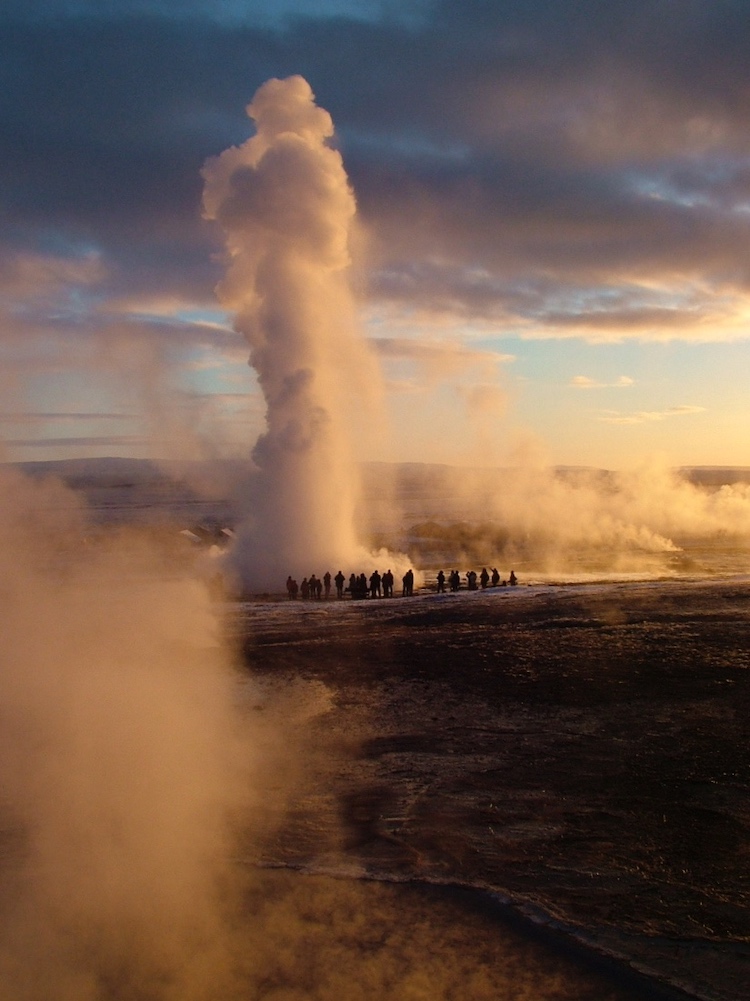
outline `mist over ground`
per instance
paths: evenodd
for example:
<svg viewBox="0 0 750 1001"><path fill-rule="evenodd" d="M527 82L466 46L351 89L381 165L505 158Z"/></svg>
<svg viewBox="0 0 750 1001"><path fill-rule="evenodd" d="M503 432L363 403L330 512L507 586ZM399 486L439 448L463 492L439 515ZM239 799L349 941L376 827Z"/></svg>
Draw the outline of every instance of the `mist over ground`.
<svg viewBox="0 0 750 1001"><path fill-rule="evenodd" d="M750 468L707 467L674 470L652 464L627 472L575 468L471 469L444 465L371 463L360 467L363 499L357 511L361 534L376 554L381 547L406 552L416 567L430 574L440 568L498 565L504 578L512 566L537 577L624 573L651 575L714 571L740 567L750 545ZM232 543L222 528L234 528L240 519L244 493L252 474L241 461L202 463L153 463L142 460L103 459L24 464L20 467L35 478L54 472L88 500L93 525L136 524L157 534L161 543L190 561L196 556L196 546L225 548ZM697 563L696 548L714 551L714 564ZM198 530L193 546L177 534L182 529ZM281 566L273 591L282 591L286 568ZM309 566L304 571L322 574L327 567ZM370 572L369 564L350 568Z"/></svg>
<svg viewBox="0 0 750 1001"><path fill-rule="evenodd" d="M169 481L149 468L104 463L99 475L75 462L68 469L77 491L55 477L0 467L0 609L5 627L0 659L0 995L6 1001L232 1001L248 998L383 1001L388 998L494 998L508 994L531 1001L628 1001L639 996L512 930L468 901L255 871L255 866L286 824L296 796L329 794L312 786L310 766L326 753L313 737L333 705L333 689L309 677L259 678L249 671L200 574L180 549L154 543L165 536L190 547L179 527L184 510L178 506L167 519L169 487L184 501L186 482ZM335 853L347 843L344 822L319 844ZM90 490L102 504L89 518L82 498ZM149 507L150 525L140 502L156 491L165 503Z"/></svg>

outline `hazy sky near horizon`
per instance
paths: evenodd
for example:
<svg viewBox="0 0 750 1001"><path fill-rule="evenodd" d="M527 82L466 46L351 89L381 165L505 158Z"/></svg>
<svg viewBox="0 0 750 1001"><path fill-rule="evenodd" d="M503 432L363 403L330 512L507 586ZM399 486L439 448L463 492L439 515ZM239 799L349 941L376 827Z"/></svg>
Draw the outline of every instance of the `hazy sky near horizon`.
<svg viewBox="0 0 750 1001"><path fill-rule="evenodd" d="M386 387L382 442L367 458L503 463L530 454L541 462L625 467L658 455L671 464L750 465L750 24L745 0L365 0L184 0L4 0L0 14L0 210L0 459L45 459L78 456L247 454L263 424L263 402L247 360L248 349L213 293L222 272L222 235L201 214L203 163L254 132L244 109L261 83L272 77L304 76L331 118L359 208L354 281L361 300L362 326L382 364Z"/></svg>

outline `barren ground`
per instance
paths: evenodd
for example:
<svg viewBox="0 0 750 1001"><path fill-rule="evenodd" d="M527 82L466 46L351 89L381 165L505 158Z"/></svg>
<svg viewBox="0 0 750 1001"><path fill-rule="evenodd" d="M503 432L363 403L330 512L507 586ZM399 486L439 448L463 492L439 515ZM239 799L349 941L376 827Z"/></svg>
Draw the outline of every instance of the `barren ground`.
<svg viewBox="0 0 750 1001"><path fill-rule="evenodd" d="M306 765L283 824L264 849L263 862L389 878L469 885L493 890L532 913L543 912L574 928L592 943L701 998L745 1000L750 966L750 580L534 587L364 602L248 603L235 607L232 626L254 675L262 679L302 679L324 686L332 694L331 710L300 726Z"/></svg>

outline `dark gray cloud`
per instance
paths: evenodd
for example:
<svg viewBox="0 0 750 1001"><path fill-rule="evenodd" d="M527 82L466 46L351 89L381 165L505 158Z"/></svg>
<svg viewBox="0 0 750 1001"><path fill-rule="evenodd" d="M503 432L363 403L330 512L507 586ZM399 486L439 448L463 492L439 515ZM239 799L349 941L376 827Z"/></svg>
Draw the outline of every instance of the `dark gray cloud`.
<svg viewBox="0 0 750 1001"><path fill-rule="evenodd" d="M367 17L348 15L344 3L329 4L319 16L303 16L291 2L254 19L242 5L202 0L179 5L142 0L108 4L71 2L5 3L0 18L0 215L4 256L22 253L79 258L94 249L102 261L97 293L103 298L172 295L208 303L218 275L217 235L200 217L201 167L207 157L246 137L251 129L243 108L265 78L302 73L334 119L340 144L376 252L371 294L386 300L471 316L584 328L599 325L629 332L665 323L676 330L707 306L681 289L692 282L743 295L750 283L743 250L750 235L750 153L747 124L750 107L750 24L745 3L731 0L645 0L638 4L592 0L439 0L399 5L369 5ZM651 294L641 287L647 278L661 287ZM668 303L663 287L676 289Z"/></svg>

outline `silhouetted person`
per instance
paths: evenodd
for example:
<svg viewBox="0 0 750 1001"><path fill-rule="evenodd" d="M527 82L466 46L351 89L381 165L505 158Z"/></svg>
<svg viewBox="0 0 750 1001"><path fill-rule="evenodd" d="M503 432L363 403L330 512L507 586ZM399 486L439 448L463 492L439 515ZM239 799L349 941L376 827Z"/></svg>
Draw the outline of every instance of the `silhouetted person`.
<svg viewBox="0 0 750 1001"><path fill-rule="evenodd" d="M460 576L458 571L454 569L451 571L449 579L450 584L450 588L452 592L457 592L460 588Z"/></svg>
<svg viewBox="0 0 750 1001"><path fill-rule="evenodd" d="M310 592L309 583L307 578L303 578L300 586L300 590L302 599L308 599Z"/></svg>
<svg viewBox="0 0 750 1001"><path fill-rule="evenodd" d="M323 583L321 579L315 577L315 598L320 601L322 597L323 587Z"/></svg>
<svg viewBox="0 0 750 1001"><path fill-rule="evenodd" d="M437 573L437 593L445 593L445 575L442 569Z"/></svg>
<svg viewBox="0 0 750 1001"><path fill-rule="evenodd" d="M370 592L371 598L381 598L381 584L382 578L379 572L376 569L371 575L369 579Z"/></svg>
<svg viewBox="0 0 750 1001"><path fill-rule="evenodd" d="M486 588L490 578L487 569L483 568L480 574L480 584L482 589Z"/></svg>
<svg viewBox="0 0 750 1001"><path fill-rule="evenodd" d="M393 593L394 577L392 572L389 568L382 576L383 597L392 597Z"/></svg>
<svg viewBox="0 0 750 1001"><path fill-rule="evenodd" d="M500 580L499 572L496 568L492 568L491 581L493 587L497 586Z"/></svg>
<svg viewBox="0 0 750 1001"><path fill-rule="evenodd" d="M355 574L351 572L349 580L348 588L350 592L350 596L353 598L357 597L357 578Z"/></svg>
<svg viewBox="0 0 750 1001"><path fill-rule="evenodd" d="M343 594L345 579L343 572L339 570L334 579L337 595L339 599L343 598Z"/></svg>
<svg viewBox="0 0 750 1001"><path fill-rule="evenodd" d="M332 580L330 572L326 571L323 578L323 582L325 595L325 598L328 599L330 594L331 584L331 580Z"/></svg>
<svg viewBox="0 0 750 1001"><path fill-rule="evenodd" d="M518 582L517 578L514 571L512 569L510 574L509 581L509 582L511 586L516 586Z"/></svg>
<svg viewBox="0 0 750 1001"><path fill-rule="evenodd" d="M318 581L314 573L309 577L309 595L311 599L318 597L317 591Z"/></svg>
<svg viewBox="0 0 750 1001"><path fill-rule="evenodd" d="M290 574L286 581L286 586L288 597L290 600L294 597L293 592L293 586L294 582Z"/></svg>
<svg viewBox="0 0 750 1001"><path fill-rule="evenodd" d="M402 581L402 596L411 596L413 593L413 587L414 577L413 570L409 569L403 576Z"/></svg>
<svg viewBox="0 0 750 1001"><path fill-rule="evenodd" d="M467 580L467 586L468 590L472 591L477 589L477 575L475 571L471 570L466 574Z"/></svg>

